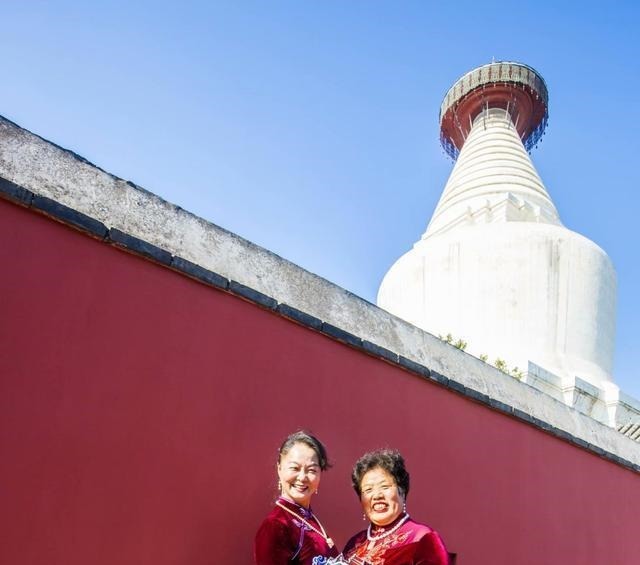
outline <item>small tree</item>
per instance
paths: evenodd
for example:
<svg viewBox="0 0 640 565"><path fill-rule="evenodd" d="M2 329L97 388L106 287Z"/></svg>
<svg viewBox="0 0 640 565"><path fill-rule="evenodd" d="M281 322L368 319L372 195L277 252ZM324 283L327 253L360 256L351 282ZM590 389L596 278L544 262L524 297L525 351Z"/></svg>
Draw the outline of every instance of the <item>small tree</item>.
<svg viewBox="0 0 640 565"><path fill-rule="evenodd" d="M464 351L467 346L467 342L461 339L459 339L452 345L457 348Z"/></svg>
<svg viewBox="0 0 640 565"><path fill-rule="evenodd" d="M452 345L457 348L461 350L465 350L467 346L467 342L460 338L454 341L454 337L450 332L446 336L438 335L438 338L448 344Z"/></svg>
<svg viewBox="0 0 640 565"><path fill-rule="evenodd" d="M509 373L508 372L506 361L500 358L496 358L494 362L494 366L499 370L505 373Z"/></svg>

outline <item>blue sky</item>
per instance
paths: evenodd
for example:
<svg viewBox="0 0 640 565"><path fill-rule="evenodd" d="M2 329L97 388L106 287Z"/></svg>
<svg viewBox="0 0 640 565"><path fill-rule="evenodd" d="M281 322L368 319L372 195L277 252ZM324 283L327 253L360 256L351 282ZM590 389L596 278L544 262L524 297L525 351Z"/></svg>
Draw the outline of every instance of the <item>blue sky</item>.
<svg viewBox="0 0 640 565"><path fill-rule="evenodd" d="M308 1L102 2L4 0L0 6L0 50L3 62L0 113L24 127L78 153L112 173L132 181L372 301L385 271L422 235L452 167L438 144L438 109L444 93L458 77L474 67L495 60L516 60L533 66L544 76L550 92L550 118L546 136L531 156L566 225L598 243L610 256L618 274L618 325L615 379L624 391L640 399L639 295L640 147L640 51L636 28L640 12L635 2L591 3L529 2Z"/></svg>

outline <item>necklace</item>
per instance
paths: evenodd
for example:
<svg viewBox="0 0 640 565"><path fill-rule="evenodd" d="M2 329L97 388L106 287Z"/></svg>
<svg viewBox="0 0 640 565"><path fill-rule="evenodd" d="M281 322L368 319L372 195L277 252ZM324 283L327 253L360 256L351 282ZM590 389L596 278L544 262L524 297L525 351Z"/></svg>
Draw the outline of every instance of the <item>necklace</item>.
<svg viewBox="0 0 640 565"><path fill-rule="evenodd" d="M290 514L294 516L300 520L309 528L324 538L327 544L330 549L334 547L334 543L332 539L328 537L324 528L318 518L311 512L310 513L315 520L321 529L319 530L315 527L304 518L297 513L291 510L282 504L277 500L275 504Z"/></svg>
<svg viewBox="0 0 640 565"><path fill-rule="evenodd" d="M398 521L398 523L390 529L376 536L371 536L371 522L367 529L367 539L370 543L368 545L368 549L372 548L375 544L378 541L389 536L397 530L409 519L409 514L405 513L404 517Z"/></svg>

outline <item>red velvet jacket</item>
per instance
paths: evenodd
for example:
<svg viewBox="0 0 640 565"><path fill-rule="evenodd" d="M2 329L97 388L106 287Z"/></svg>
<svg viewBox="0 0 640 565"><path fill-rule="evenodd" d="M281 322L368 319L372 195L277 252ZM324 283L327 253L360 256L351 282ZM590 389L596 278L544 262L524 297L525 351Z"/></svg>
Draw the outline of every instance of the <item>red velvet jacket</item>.
<svg viewBox="0 0 640 565"><path fill-rule="evenodd" d="M302 565L315 565L313 561L315 557L331 557L339 555L336 547L330 548L324 538L295 517L276 505L262 523L257 532L254 545L254 560L256 565L287 565L292 563ZM321 531L320 525L311 512L294 503L280 498L279 503L284 505L316 528ZM319 559L315 563L324 561Z"/></svg>
<svg viewBox="0 0 640 565"><path fill-rule="evenodd" d="M370 542L367 538L367 531L362 531L350 539L343 552L350 564L359 565L449 565L448 555L443 542L438 533L427 526L415 522L409 519L397 530L386 537L381 537L376 541ZM387 531L393 527L397 521L387 527Z"/></svg>

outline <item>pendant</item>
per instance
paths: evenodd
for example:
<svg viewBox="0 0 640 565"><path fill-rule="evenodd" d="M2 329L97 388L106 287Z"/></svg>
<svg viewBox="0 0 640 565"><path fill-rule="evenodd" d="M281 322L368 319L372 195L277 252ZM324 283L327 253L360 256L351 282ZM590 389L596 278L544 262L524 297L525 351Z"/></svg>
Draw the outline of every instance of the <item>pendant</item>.
<svg viewBox="0 0 640 565"><path fill-rule="evenodd" d="M328 537L326 538L326 542L329 548L332 549L334 546L335 545L332 539Z"/></svg>

